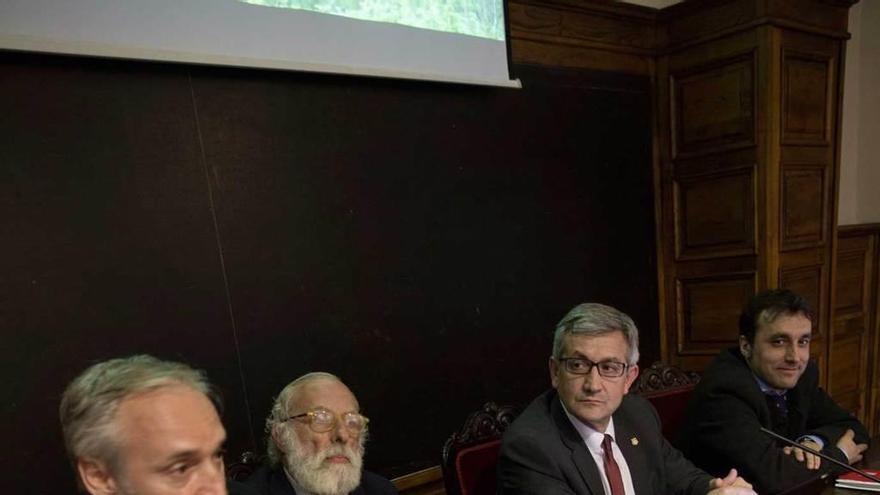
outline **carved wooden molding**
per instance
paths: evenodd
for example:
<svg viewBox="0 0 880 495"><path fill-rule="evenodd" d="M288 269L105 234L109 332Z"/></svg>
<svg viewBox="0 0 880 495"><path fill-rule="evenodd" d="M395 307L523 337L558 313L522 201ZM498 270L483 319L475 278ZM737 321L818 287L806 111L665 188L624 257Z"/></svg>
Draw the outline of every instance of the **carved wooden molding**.
<svg viewBox="0 0 880 495"><path fill-rule="evenodd" d="M632 392L641 395L648 395L673 389L690 386L694 386L699 382L701 377L698 373L690 371L685 371L677 367L659 361L653 363L650 367L641 370L639 376L631 389Z"/></svg>
<svg viewBox="0 0 880 495"><path fill-rule="evenodd" d="M469 416L460 430L452 434L443 447L442 454L444 465L447 463L449 456L452 451L468 446L492 440L499 439L507 428L519 414L520 408L515 406L507 405L499 405L493 402L487 402L480 409Z"/></svg>
<svg viewBox="0 0 880 495"><path fill-rule="evenodd" d="M566 9L575 12L579 12L604 15L609 17L630 18L653 22L657 20L660 10L650 7L623 2L615 1L589 0L509 0L509 3L516 3L524 5L539 6L547 6Z"/></svg>
<svg viewBox="0 0 880 495"><path fill-rule="evenodd" d="M507 13L510 28L511 58L516 63L543 65L648 75L651 70L657 43L656 10L617 2L607 2L576 0L509 0Z"/></svg>
<svg viewBox="0 0 880 495"><path fill-rule="evenodd" d="M837 229L837 233L839 237L855 237L867 235L880 235L880 223L867 223L865 224L839 225Z"/></svg>
<svg viewBox="0 0 880 495"><path fill-rule="evenodd" d="M793 8L789 0L689 0L660 10L621 2L596 0L508 0L508 7L512 60L517 63L570 67L648 75L652 73L655 58L662 53L769 24L840 39L847 39L845 12L839 7L850 7L854 0L805 0Z"/></svg>

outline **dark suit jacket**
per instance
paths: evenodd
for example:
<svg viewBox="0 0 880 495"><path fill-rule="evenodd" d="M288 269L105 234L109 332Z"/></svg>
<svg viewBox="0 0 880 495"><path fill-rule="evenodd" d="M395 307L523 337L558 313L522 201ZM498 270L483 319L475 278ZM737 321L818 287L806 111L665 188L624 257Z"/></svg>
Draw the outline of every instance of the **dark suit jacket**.
<svg viewBox="0 0 880 495"><path fill-rule="evenodd" d="M232 480L227 480L227 489L228 495L259 495L254 489L240 482Z"/></svg>
<svg viewBox="0 0 880 495"><path fill-rule="evenodd" d="M258 495L296 495L295 491L289 482L282 468L272 469L267 466L262 466L246 480L245 484L254 489ZM398 495L396 490L391 482L384 478L365 470L362 473L361 484L350 495Z"/></svg>
<svg viewBox="0 0 880 495"><path fill-rule="evenodd" d="M717 475L733 467L761 493L777 493L830 470L834 465L824 460L820 471L809 471L791 455L786 455L774 440L760 432L759 427L771 428L771 416L765 397L738 348L730 348L722 352L706 370L689 403L678 444L683 452L709 473ZM848 412L840 408L818 385L818 368L811 362L794 388L788 391L788 432L779 432L793 439L806 434L818 435L825 441L823 452L845 462L845 455L835 445L846 429L854 429L857 442L867 442L868 436L864 427Z"/></svg>
<svg viewBox="0 0 880 495"><path fill-rule="evenodd" d="M603 495L604 491L598 467L579 434L566 415L555 390L550 390L535 399L507 430L503 438L498 467L499 491L504 494L582 494ZM663 438L657 413L647 401L637 396L625 395L621 405L613 416L617 443L625 458L633 479L634 489L638 495L706 494L712 477L696 468Z"/></svg>

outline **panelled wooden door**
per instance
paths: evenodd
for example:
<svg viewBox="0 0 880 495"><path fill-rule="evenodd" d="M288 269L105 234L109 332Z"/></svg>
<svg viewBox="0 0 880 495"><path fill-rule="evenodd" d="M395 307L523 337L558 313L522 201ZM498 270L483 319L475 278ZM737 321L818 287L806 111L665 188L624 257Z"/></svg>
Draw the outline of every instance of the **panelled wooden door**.
<svg viewBox="0 0 880 495"><path fill-rule="evenodd" d="M744 1L728 4L737 13L684 11L666 34L679 43L657 59L658 188L661 309L665 333L663 358L686 369L701 370L723 349L738 342L737 318L746 300L761 288L786 287L803 294L816 309L812 357L820 366L823 386L827 384L832 341L829 332L831 318L836 187L838 162L838 125L841 82L839 77L846 23L824 32L794 27L761 18L758 4ZM709 36L698 30L715 15L725 17L717 22L744 22L744 27ZM806 2L806 8L824 9L828 6ZM840 340L840 345L852 345L851 340Z"/></svg>

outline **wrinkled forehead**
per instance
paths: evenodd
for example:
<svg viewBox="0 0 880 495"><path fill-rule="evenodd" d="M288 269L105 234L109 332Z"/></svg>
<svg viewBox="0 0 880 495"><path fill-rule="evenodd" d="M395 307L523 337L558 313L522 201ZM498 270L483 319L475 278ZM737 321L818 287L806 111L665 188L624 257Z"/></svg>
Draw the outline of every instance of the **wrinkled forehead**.
<svg viewBox="0 0 880 495"><path fill-rule="evenodd" d="M335 412L340 413L359 410L359 405L354 395L346 385L335 379L322 377L307 381L297 386L293 391L288 404L288 413L297 414L319 407L323 407Z"/></svg>

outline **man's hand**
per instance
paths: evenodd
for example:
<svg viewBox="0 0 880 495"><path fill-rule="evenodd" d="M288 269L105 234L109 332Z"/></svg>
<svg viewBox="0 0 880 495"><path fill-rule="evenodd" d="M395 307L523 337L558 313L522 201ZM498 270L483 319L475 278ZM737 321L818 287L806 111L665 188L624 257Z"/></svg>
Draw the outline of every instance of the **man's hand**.
<svg viewBox="0 0 880 495"><path fill-rule="evenodd" d="M716 478L710 481L710 492L706 495L757 495L752 489L752 485L747 482L742 478L738 476L736 469L731 469L726 478Z"/></svg>
<svg viewBox="0 0 880 495"><path fill-rule="evenodd" d="M867 444L856 444L854 440L854 433L852 429L847 429L843 436L838 440L836 444L847 456L849 464L853 464L861 460L863 456L863 452L868 448Z"/></svg>
<svg viewBox="0 0 880 495"><path fill-rule="evenodd" d="M811 453L805 451L801 449L788 446L783 449L786 454L790 455L793 453L798 462L806 462L806 468L809 470L818 470L821 464L821 458ZM809 438L801 440L800 444L817 451L821 451L821 446Z"/></svg>

